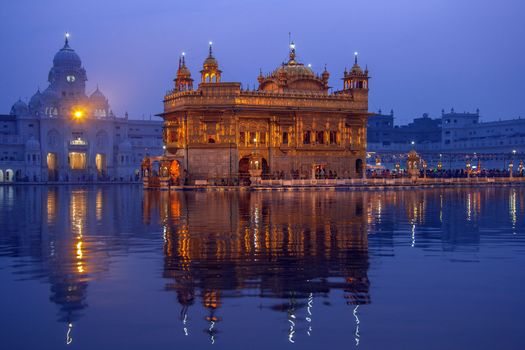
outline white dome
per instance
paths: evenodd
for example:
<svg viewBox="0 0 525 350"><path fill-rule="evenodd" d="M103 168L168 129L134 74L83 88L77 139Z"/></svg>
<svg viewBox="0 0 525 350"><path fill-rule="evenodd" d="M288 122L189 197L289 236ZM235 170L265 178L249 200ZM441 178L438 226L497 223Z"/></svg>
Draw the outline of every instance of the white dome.
<svg viewBox="0 0 525 350"><path fill-rule="evenodd" d="M42 105L42 94L39 89L31 98L29 102L29 107L32 109L39 109Z"/></svg>
<svg viewBox="0 0 525 350"><path fill-rule="evenodd" d="M25 114L28 112L28 108L27 104L20 99L18 101L14 103L11 109L11 115L20 115Z"/></svg>
<svg viewBox="0 0 525 350"><path fill-rule="evenodd" d="M69 47L68 41L66 40L64 47L57 52L54 57L53 62L54 67L81 68L81 60L77 53L73 49Z"/></svg>

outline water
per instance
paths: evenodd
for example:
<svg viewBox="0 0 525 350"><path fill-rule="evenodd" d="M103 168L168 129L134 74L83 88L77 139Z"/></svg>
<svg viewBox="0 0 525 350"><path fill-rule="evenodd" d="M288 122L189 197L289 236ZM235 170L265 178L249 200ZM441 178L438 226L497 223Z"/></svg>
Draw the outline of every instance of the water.
<svg viewBox="0 0 525 350"><path fill-rule="evenodd" d="M525 188L515 187L358 192L232 193L144 193L138 185L97 187L0 187L0 348L5 349L205 349L317 349L321 348L348 349L525 349Z"/></svg>

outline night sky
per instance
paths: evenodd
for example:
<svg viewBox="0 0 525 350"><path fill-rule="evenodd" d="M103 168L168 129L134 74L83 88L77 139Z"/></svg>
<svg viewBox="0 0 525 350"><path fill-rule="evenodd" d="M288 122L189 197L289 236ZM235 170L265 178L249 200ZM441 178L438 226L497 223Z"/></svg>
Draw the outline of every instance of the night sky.
<svg viewBox="0 0 525 350"><path fill-rule="evenodd" d="M63 32L71 32L70 44L80 56L88 75L88 93L92 92L98 83L118 116L127 111L133 119L162 112L162 97L172 86L180 53L184 50L194 79L198 80L201 65L207 54L208 41L214 41L214 52L223 72L223 81L238 81L254 86L260 67L266 73L287 59L289 31L296 44L299 60L306 64L311 63L315 71L321 72L325 62L331 74L331 86L340 90L343 69L352 65L354 51L359 51L361 66L368 65L372 77L369 107L371 111L395 109L396 123L403 123L427 111L432 116L440 116L442 108L459 111L480 109L484 120L507 119L525 115L525 100L522 95L525 78L525 2L521 0L350 0L327 1L241 0L220 1L216 0L184 1L169 0L129 1L18 0L3 1L0 7L1 70L0 89L0 113L9 113L12 104L20 97L27 102L38 87L45 89L53 56L63 45Z"/></svg>

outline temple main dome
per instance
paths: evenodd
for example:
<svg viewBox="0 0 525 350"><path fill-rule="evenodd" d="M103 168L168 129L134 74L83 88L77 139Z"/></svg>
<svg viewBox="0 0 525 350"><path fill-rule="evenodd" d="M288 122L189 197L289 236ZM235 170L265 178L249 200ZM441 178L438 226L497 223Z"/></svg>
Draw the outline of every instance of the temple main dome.
<svg viewBox="0 0 525 350"><path fill-rule="evenodd" d="M53 61L53 65L56 67L81 68L81 60L77 53L70 47L66 36L65 46L57 52L54 57Z"/></svg>
<svg viewBox="0 0 525 350"><path fill-rule="evenodd" d="M316 75L311 68L304 65L296 60L295 46L292 42L290 46L289 61L284 63L267 76L260 74L258 78L260 91L283 92L304 92L327 93L328 89L328 80L329 74L325 71L322 76Z"/></svg>

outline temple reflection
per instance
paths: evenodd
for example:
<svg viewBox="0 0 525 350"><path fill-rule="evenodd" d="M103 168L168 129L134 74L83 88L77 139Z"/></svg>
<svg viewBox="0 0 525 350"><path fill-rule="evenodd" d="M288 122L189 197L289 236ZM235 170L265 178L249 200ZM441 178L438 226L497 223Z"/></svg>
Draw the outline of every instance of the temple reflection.
<svg viewBox="0 0 525 350"><path fill-rule="evenodd" d="M132 225L137 235L147 231L142 222L141 192L130 192L129 189L117 187L109 189L98 188L94 190L78 187L49 186L51 187L30 186L32 187L0 187L0 206L2 210L2 225L5 230L0 237L0 256L9 256L22 258L21 263L17 265L17 273L24 279L38 279L50 284L49 300L58 306L57 321L66 325L66 344L73 341L73 329L87 307L89 282L109 270L110 258L107 251L127 250L131 244L119 244L118 238L121 232L126 230ZM114 221L116 213L126 211L130 216L130 220Z"/></svg>
<svg viewBox="0 0 525 350"><path fill-rule="evenodd" d="M368 207L368 195L364 193L348 193L344 206L334 200L335 193L326 192L292 193L172 193L146 192L144 200L145 213L157 211L160 215L164 230L164 277L171 281L166 284L166 289L176 292L178 302L182 305L181 319L185 319L190 306L198 302L209 311L206 319L211 327L206 331L214 341L220 319L221 300L232 297L253 296L274 300L272 309L286 313L291 327L289 341L293 340L298 309L309 309L307 323L311 322L311 310L315 298L327 296L332 290L341 290L348 305L370 304L368 269L367 217L364 208ZM145 219L148 223L152 218L145 214ZM305 326L311 333L311 325Z"/></svg>

